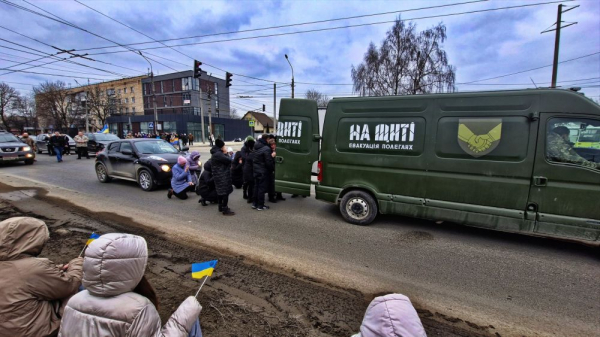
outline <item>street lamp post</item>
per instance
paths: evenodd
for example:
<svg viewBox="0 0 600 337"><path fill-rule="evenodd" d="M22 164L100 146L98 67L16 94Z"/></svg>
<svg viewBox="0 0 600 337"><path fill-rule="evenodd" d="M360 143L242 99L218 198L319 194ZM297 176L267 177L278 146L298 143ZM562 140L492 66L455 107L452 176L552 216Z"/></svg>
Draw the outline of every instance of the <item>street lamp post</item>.
<svg viewBox="0 0 600 337"><path fill-rule="evenodd" d="M141 51L137 52L149 63L151 72L150 71L151 81L151 93L153 101L154 119L154 134L158 136L158 132L157 128L158 124L158 119L156 102L154 88L154 81L152 65L150 61L143 55Z"/></svg>
<svg viewBox="0 0 600 337"><path fill-rule="evenodd" d="M285 53L285 57L289 64L291 68L292 72L292 80L291 84L292 94L292 98L294 98L294 79L293 68L290 61L289 60L287 53L286 55Z"/></svg>

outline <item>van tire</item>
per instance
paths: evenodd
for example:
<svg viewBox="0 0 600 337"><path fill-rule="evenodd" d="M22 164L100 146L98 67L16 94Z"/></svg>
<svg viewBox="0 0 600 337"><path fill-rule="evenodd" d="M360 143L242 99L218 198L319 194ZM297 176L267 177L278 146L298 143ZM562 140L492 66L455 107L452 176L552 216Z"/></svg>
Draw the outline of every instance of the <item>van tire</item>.
<svg viewBox="0 0 600 337"><path fill-rule="evenodd" d="M376 201L369 193L363 191L355 190L346 193L339 204L340 212L345 221L356 225L365 226L370 224L376 217L378 213L378 207Z"/></svg>

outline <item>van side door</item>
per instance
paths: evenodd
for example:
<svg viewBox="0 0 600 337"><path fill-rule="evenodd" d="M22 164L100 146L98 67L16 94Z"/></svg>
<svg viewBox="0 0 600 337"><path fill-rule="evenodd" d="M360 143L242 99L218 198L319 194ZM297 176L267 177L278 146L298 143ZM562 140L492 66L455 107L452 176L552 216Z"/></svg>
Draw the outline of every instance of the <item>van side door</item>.
<svg viewBox="0 0 600 337"><path fill-rule="evenodd" d="M536 223L534 232L547 235L588 240L599 240L600 234L600 149L578 147L574 145L578 134L588 128L600 126L600 117L594 116L554 113L541 113L537 148L528 207L528 212L536 212Z"/></svg>
<svg viewBox="0 0 600 337"><path fill-rule="evenodd" d="M282 99L280 103L279 119L277 127L277 142L275 162L275 188L278 192L309 196L311 191L311 173L313 163L319 159L319 123L318 110L316 101L303 99Z"/></svg>

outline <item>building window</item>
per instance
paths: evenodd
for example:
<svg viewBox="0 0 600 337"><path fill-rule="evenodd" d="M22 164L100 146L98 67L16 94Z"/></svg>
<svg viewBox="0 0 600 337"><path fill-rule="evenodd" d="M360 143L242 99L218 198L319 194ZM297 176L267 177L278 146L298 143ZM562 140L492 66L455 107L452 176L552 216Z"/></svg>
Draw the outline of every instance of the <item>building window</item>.
<svg viewBox="0 0 600 337"><path fill-rule="evenodd" d="M135 114L135 107L132 107L132 113Z"/></svg>
<svg viewBox="0 0 600 337"><path fill-rule="evenodd" d="M125 108L125 112L126 114L129 113L129 108Z"/></svg>
<svg viewBox="0 0 600 337"><path fill-rule="evenodd" d="M200 80L198 78L194 78L193 81L193 86L192 90L197 91L199 90L200 84Z"/></svg>
<svg viewBox="0 0 600 337"><path fill-rule="evenodd" d="M107 89L107 95L113 95L115 94L115 90L113 89Z"/></svg>
<svg viewBox="0 0 600 337"><path fill-rule="evenodd" d="M189 91L190 89L190 85L191 77L186 77L182 78L182 90L185 91Z"/></svg>
<svg viewBox="0 0 600 337"><path fill-rule="evenodd" d="M131 97L131 102L132 104L135 103L135 97Z"/></svg>
<svg viewBox="0 0 600 337"><path fill-rule="evenodd" d="M134 87L132 87L134 86L130 87L130 93L134 93Z"/></svg>
<svg viewBox="0 0 600 337"><path fill-rule="evenodd" d="M129 103L129 99L127 98L125 98L125 104L128 104Z"/></svg>
<svg viewBox="0 0 600 337"><path fill-rule="evenodd" d="M128 93L127 92L127 90L126 86L123 90L124 94Z"/></svg>
<svg viewBox="0 0 600 337"><path fill-rule="evenodd" d="M186 106L191 105L191 94L188 92L182 94L183 105Z"/></svg>
<svg viewBox="0 0 600 337"><path fill-rule="evenodd" d="M118 89L117 93L120 95L121 93L121 89Z"/></svg>

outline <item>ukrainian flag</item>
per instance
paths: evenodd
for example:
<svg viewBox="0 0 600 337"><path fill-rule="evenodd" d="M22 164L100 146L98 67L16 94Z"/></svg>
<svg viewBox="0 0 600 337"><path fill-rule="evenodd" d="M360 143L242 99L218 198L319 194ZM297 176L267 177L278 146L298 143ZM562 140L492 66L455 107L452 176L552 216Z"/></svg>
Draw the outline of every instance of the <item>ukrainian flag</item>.
<svg viewBox="0 0 600 337"><path fill-rule="evenodd" d="M100 133L108 134L109 132L108 124L104 124L106 125L99 131L97 132Z"/></svg>
<svg viewBox="0 0 600 337"><path fill-rule="evenodd" d="M100 237L100 235L95 233L92 233L89 239L87 240L86 245L86 246L90 244L92 242Z"/></svg>
<svg viewBox="0 0 600 337"><path fill-rule="evenodd" d="M213 272L218 260L213 260L211 261L199 263L193 263L192 266L192 277L195 279L200 279L206 276L211 276Z"/></svg>

